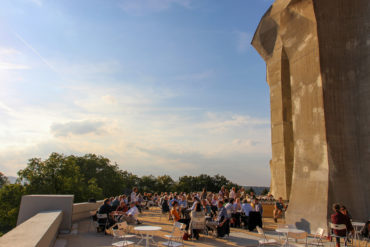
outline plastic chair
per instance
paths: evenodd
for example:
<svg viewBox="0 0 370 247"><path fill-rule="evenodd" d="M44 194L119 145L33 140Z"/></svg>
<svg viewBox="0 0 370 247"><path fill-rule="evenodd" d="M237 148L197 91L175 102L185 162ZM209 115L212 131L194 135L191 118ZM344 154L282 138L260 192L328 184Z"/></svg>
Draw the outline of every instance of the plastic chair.
<svg viewBox="0 0 370 247"><path fill-rule="evenodd" d="M266 246L273 245L280 245L277 240L273 239L267 239L263 229L261 227L257 226L256 225L257 231L262 237L258 242L259 242L259 246L264 246L268 245Z"/></svg>
<svg viewBox="0 0 370 247"><path fill-rule="evenodd" d="M171 234L167 235L163 235L167 238L168 238L168 241L164 242L161 242L162 245L172 247L184 246L183 241L183 230L184 224L177 222L175 222L172 230Z"/></svg>

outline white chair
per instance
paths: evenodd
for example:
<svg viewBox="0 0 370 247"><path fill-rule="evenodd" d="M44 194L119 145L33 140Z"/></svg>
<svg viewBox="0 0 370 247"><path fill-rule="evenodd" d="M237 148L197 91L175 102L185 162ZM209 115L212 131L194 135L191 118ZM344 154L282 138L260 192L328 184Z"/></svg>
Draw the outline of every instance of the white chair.
<svg viewBox="0 0 370 247"><path fill-rule="evenodd" d="M323 242L322 240L326 237L324 236L325 230L322 228L318 228L315 233L313 239L313 241L309 242L308 245L320 246L324 246Z"/></svg>
<svg viewBox="0 0 370 247"><path fill-rule="evenodd" d="M122 222L120 223L116 223L112 228L113 238L112 242L112 246L121 247L125 246L134 245L135 243L131 241L128 241L127 238L132 238L137 236L135 235L128 234L129 232L129 227L127 223L128 222ZM117 229L114 228L117 226ZM115 241L119 240L118 241L118 242Z"/></svg>
<svg viewBox="0 0 370 247"><path fill-rule="evenodd" d="M189 228L191 231L192 239L194 239L193 233L194 231L192 230L199 230L204 233L207 234L208 234L208 232L206 224L206 220L204 216L200 217L192 217L190 222L189 224Z"/></svg>
<svg viewBox="0 0 370 247"><path fill-rule="evenodd" d="M351 245L352 247L353 240L350 240L347 232L345 236L341 236L334 234L334 230L346 230L346 225L344 224L338 224L330 223L331 234L329 235L333 238L339 238L339 240L342 239L344 240L345 246ZM335 239L334 241L336 241Z"/></svg>
<svg viewBox="0 0 370 247"><path fill-rule="evenodd" d="M298 233L288 232L288 238L290 238L294 239L296 243L299 243L298 240L304 240L304 243L303 243L306 247L308 244L307 240L308 234L306 232L300 233Z"/></svg>
<svg viewBox="0 0 370 247"><path fill-rule="evenodd" d="M98 214L98 212L96 215L97 219L97 225L98 229L100 227L104 227L103 230L105 234L105 229L106 231L108 225L109 225L108 215L106 214Z"/></svg>
<svg viewBox="0 0 370 247"><path fill-rule="evenodd" d="M267 239L265 234L262 228L258 226L256 227L258 232L262 237L258 242L259 242L259 246L264 246L268 245L266 246L273 245L280 245L277 240L273 239Z"/></svg>
<svg viewBox="0 0 370 247"><path fill-rule="evenodd" d="M164 236L169 239L165 242L161 242L162 245L172 247L184 246L183 241L183 230L184 224L177 222L175 222L172 230L171 234L167 235Z"/></svg>

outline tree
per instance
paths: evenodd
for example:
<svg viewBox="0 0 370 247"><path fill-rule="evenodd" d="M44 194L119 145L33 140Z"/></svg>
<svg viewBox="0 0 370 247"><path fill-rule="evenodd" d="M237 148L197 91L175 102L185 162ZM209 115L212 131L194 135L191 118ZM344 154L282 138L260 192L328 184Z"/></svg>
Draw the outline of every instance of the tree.
<svg viewBox="0 0 370 247"><path fill-rule="evenodd" d="M0 173L0 188L1 188L5 185L9 183L9 181L7 177L1 172Z"/></svg>
<svg viewBox="0 0 370 247"><path fill-rule="evenodd" d="M0 228L0 235L12 229L16 225L19 209L21 198L25 193L25 189L23 185L19 184L5 184L0 190L0 223L1 221Z"/></svg>
<svg viewBox="0 0 370 247"><path fill-rule="evenodd" d="M264 189L261 193L261 195L267 195L269 193L269 189L268 188L264 188Z"/></svg>
<svg viewBox="0 0 370 247"><path fill-rule="evenodd" d="M173 179L168 175L164 175L162 176L158 176L157 179L157 186L158 192L170 192L174 191L174 187L175 183Z"/></svg>

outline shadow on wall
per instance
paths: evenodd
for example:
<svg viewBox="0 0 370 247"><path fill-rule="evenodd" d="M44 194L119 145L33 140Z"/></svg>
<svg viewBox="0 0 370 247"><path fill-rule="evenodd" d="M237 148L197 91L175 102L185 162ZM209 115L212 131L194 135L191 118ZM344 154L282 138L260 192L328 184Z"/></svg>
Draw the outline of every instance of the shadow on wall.
<svg viewBox="0 0 370 247"><path fill-rule="evenodd" d="M301 219L300 221L295 223L295 224L297 228L305 231L309 234L311 234L310 227L310 223L306 220L302 218Z"/></svg>

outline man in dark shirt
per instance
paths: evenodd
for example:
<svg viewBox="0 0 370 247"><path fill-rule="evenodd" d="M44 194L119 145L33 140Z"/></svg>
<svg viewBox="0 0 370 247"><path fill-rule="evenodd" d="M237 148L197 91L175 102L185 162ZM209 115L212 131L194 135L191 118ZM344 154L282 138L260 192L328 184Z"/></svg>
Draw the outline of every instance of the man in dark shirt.
<svg viewBox="0 0 370 247"><path fill-rule="evenodd" d="M98 211L98 214L107 214L108 219L109 223L110 226L114 224L114 222L112 218L111 219L110 214L113 210L114 212L113 208L108 204L110 204L110 200L109 199L105 199L103 205L101 205ZM106 219L101 219L97 221L99 224L107 222L106 221Z"/></svg>
<svg viewBox="0 0 370 247"><path fill-rule="evenodd" d="M342 224L346 225L346 229L342 230L333 230L333 233L338 236L346 236L347 232L352 232L352 234L354 233L354 229L348 216L345 215L341 213L339 204L334 204L333 207L333 209L335 213L331 215L331 220L333 224ZM336 246L339 247L340 247L340 238L336 238Z"/></svg>

